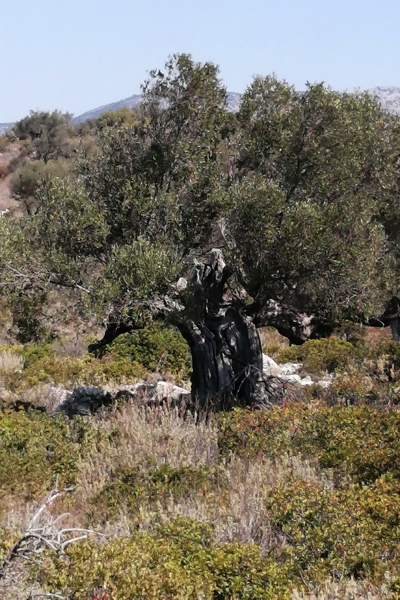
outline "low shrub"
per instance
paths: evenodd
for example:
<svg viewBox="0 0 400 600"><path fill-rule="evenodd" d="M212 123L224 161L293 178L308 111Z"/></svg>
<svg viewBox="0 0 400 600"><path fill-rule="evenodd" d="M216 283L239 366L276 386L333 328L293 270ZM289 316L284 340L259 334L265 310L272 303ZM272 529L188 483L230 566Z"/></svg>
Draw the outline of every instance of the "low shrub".
<svg viewBox="0 0 400 600"><path fill-rule="evenodd" d="M281 363L290 362L302 362L305 370L313 373L317 373L321 374L327 371L331 373L339 369L343 369L347 362L351 360L359 362L364 358L366 351L363 347L356 347L349 342L335 337L331 337L326 339L314 340L309 341L300 346L293 346L281 351L276 354L276 360Z"/></svg>
<svg viewBox="0 0 400 600"><path fill-rule="evenodd" d="M3 373L2 377L7 388L13 391L20 391L46 384L70 386L85 385L103 386L109 383L130 383L145 376L147 372L143 366L128 359L120 358L105 357L101 360L97 359L90 355L75 358L69 357L58 357L47 354L45 350L36 353L36 349L31 352L29 350L21 352L21 356L26 356L27 361L22 372Z"/></svg>
<svg viewBox="0 0 400 600"><path fill-rule="evenodd" d="M361 488L354 484L344 489L332 490L327 487L312 485L305 481L292 482L275 490L266 497L267 509L273 527L277 527L286 537L286 556L290 560L292 568L303 581L321 582L329 576L341 580L352 576L358 579L366 577L378 583L383 581L385 572L392 566L397 572L399 565L396 558L399 547L400 523L400 482L390 476L383 476L371 485Z"/></svg>
<svg viewBox="0 0 400 600"><path fill-rule="evenodd" d="M62 416L51 418L42 412L34 410L30 411L6 409L0 412L0 497L10 494L28 499L34 497L42 496L48 490L52 488L57 480L60 487L71 484L74 480L78 461L90 448L94 441L97 434L92 426L81 419L70 421Z"/></svg>
<svg viewBox="0 0 400 600"><path fill-rule="evenodd" d="M371 353L372 357L376 364L376 370L381 369L388 379L394 381L398 381L400 378L400 343L390 340L383 340L382 342L378 343Z"/></svg>
<svg viewBox="0 0 400 600"><path fill-rule="evenodd" d="M309 459L317 459L323 468L335 470L338 477L344 475L352 477L358 483L371 482L389 472L400 479L400 440L398 433L400 426L400 412L393 410L387 411L368 406L351 407L318 405L290 404L282 408L275 407L269 411L252 412L248 410L237 410L219 416L219 447L222 455L237 454L241 456L254 457L260 452L270 456L280 456L284 454L299 455Z"/></svg>
<svg viewBox="0 0 400 600"><path fill-rule="evenodd" d="M239 600L262 600L290 598L290 583L286 570L267 556L261 556L259 547L255 544L245 545L230 543L217 546L213 541L212 528L206 524L182 518L178 518L158 528L153 534L137 533L128 538L118 539L102 545L92 541L69 546L65 557L58 557L49 552L47 560L36 571L35 575L45 589L73 598L106 598L110 600L125 600L129 598L145 598L149 600L164 598L183 600L201 598L208 600L234 599Z"/></svg>
<svg viewBox="0 0 400 600"><path fill-rule="evenodd" d="M10 142L8 136L4 134L2 135L0 135L0 153L3 153L7 148Z"/></svg>
<svg viewBox="0 0 400 600"><path fill-rule="evenodd" d="M149 372L157 372L163 374L169 373L181 380L185 380L189 379L191 370L191 355L187 344L181 335L176 329L155 324L148 328L119 336L108 348L107 352L114 356L133 361L140 364Z"/></svg>
<svg viewBox="0 0 400 600"><path fill-rule="evenodd" d="M362 372L354 373L349 373L345 372L333 380L332 384L325 395L328 405L341 404L345 406L356 405L362 405L387 406L398 403L398 399L391 390L388 382L378 380L378 378L369 376Z"/></svg>
<svg viewBox="0 0 400 600"><path fill-rule="evenodd" d="M127 469L122 469L115 474L113 482L107 485L90 501L91 507L88 514L90 524L109 521L118 518L122 509L126 509L133 522L140 508L144 506L151 507L165 503L172 496L177 500L193 495L210 491L216 486L216 472L205 466L198 468L190 466L185 466L178 468L172 468L167 463L157 468L144 469L137 466Z"/></svg>

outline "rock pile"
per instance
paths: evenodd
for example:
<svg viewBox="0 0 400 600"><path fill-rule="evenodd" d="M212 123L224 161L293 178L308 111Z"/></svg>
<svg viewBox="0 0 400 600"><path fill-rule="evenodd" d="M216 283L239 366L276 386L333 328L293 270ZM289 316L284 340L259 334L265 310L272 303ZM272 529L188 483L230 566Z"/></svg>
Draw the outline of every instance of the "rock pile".
<svg viewBox="0 0 400 600"><path fill-rule="evenodd" d="M331 385L333 377L332 375L328 374L321 378L315 379L313 380L310 375L302 377L299 373L302 368L302 363L286 363L279 365L270 357L264 354L263 357L263 373L269 377L275 377L292 384L298 384L302 386L309 386L314 384L318 384L325 389Z"/></svg>
<svg viewBox="0 0 400 600"><path fill-rule="evenodd" d="M63 413L72 418L78 415L85 416L91 415L103 408L107 408L119 401L134 400L149 406L168 402L174 406L179 405L183 402L190 403L191 395L190 390L175 385L165 381L139 382L132 385L123 385L107 390L92 386L81 386L71 391L53 388L55 397L59 400L53 406L52 414ZM302 365L298 363L287 363L279 365L267 355L263 355L263 373L271 379L272 390L276 388L278 396L279 390L283 390L285 382L294 385L306 386L317 384L324 388L330 387L332 380L332 375L327 375L319 379L300 375Z"/></svg>
<svg viewBox="0 0 400 600"><path fill-rule="evenodd" d="M159 381L155 383L140 382L133 385L129 385L119 386L110 390L106 390L98 387L90 386L81 386L72 391L66 391L64 397L60 396L60 402L53 413L63 413L72 418L78 415L84 416L88 416L97 412L103 408L107 408L120 400L137 400L147 405L161 404L168 401L173 405L179 405L182 401L189 400L191 396L190 391L165 381Z"/></svg>

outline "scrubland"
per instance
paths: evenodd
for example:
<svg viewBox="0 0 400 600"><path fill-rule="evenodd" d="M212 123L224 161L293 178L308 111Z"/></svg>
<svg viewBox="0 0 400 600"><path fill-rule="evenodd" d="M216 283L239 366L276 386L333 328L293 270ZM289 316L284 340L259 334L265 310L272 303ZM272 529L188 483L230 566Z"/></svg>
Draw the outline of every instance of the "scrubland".
<svg viewBox="0 0 400 600"><path fill-rule="evenodd" d="M69 388L85 383L109 386L159 374L181 383L189 377L187 349L176 332L156 327L149 332L118 338L100 361L87 354L67 357L56 343L4 346L0 350L1 411L0 416L0 511L1 597L5 599L54 598L111 600L140 599L260 599L264 598L317 599L397 598L400 593L400 480L399 399L400 351L386 335L373 343L358 331L291 348L269 330L262 333L265 349L279 361L302 361L305 373L334 373L333 384L327 391L317 386L289 389L283 401L269 410L237 409L216 414L209 408L189 411L183 406L164 405L148 407L145 403L125 402L86 418L67 419L64 415L53 415L54 386Z"/></svg>

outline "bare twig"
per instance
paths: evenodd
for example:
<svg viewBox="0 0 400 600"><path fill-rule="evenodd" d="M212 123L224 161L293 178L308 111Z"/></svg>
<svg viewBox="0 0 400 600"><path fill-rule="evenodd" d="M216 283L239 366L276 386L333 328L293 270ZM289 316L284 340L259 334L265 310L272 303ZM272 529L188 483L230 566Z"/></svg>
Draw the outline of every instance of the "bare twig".
<svg viewBox="0 0 400 600"><path fill-rule="evenodd" d="M25 531L20 538L9 551L0 568L0 581L5 579L8 574L11 574L11 566L17 557L22 557L26 560L33 560L39 556L47 548L61 555L65 553L65 549L71 544L86 539L91 535L104 535L90 529L76 528L64 528L60 527L60 521L69 515L66 513L53 517L48 510L58 498L74 490L70 487L59 491L57 485L48 495L40 505L29 521ZM56 594L37 594L33 597L32 594L28 598L40 597L44 597L65 598Z"/></svg>

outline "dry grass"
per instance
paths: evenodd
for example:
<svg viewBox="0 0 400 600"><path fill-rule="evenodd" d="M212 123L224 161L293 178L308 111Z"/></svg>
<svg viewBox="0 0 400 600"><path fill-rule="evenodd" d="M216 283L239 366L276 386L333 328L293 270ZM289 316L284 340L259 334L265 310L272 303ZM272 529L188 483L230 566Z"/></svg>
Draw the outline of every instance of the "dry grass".
<svg viewBox="0 0 400 600"><path fill-rule="evenodd" d="M77 494L81 499L87 499L102 489L111 479L113 473L119 469L141 464L150 459L155 467L167 463L172 467L208 465L216 462L218 456L217 437L217 427L211 422L183 412L178 408L169 408L165 406L150 409L130 403L111 415L100 415L96 420L99 427L109 437L117 432L112 444L107 441L99 445L98 451L79 465L79 472Z"/></svg>
<svg viewBox="0 0 400 600"><path fill-rule="evenodd" d="M2 351L0 354L0 371L7 372L5 373L10 373L18 371L22 371L24 365L24 361L22 357L12 352Z"/></svg>
<svg viewBox="0 0 400 600"><path fill-rule="evenodd" d="M388 590L386 583L378 588L369 584L352 580L338 583L332 581L328 581L318 590L307 593L301 593L295 590L292 596L292 600L387 600L394 597Z"/></svg>
<svg viewBox="0 0 400 600"><path fill-rule="evenodd" d="M106 441L101 443L96 453L80 463L76 497L80 506L84 506L90 498L101 491L112 479L117 469L144 465L150 458L155 468L167 462L172 468L212 466L216 469L217 476L215 485L207 491L203 489L195 490L189 496L175 498L172 494L162 503L143 502L139 514L129 515L122 505L118 519L105 525L104 532L115 537L126 536L131 533L131 526L145 530L153 527L155 522L164 521L180 516L212 524L218 542L237 541L243 543L258 542L265 552L272 547L281 547L285 541L283 536L272 529L264 509L265 493L289 479L298 478L317 484L332 485L321 474L318 466L298 457L283 457L278 460L271 460L261 457L254 461L236 457L231 460L222 461L219 456L217 442L217 429L213 420L199 419L189 414L183 414L176 408L161 407L151 410L131 404L111 415L98 418L98 425L109 436L114 432L119 431L113 443Z"/></svg>
<svg viewBox="0 0 400 600"><path fill-rule="evenodd" d="M318 467L298 457L285 457L278 460L258 459L254 463L245 459L237 458L221 466L221 485L216 487L212 494L205 495L201 493L180 501L170 496L168 504L159 510L164 521L177 516L181 516L200 521L207 522L213 525L217 542L222 543L235 541L243 544L258 543L264 552L273 548L282 547L285 543L285 536L272 528L265 511L264 499L269 490L282 484L289 478L299 478L317 484L322 483Z"/></svg>
<svg viewBox="0 0 400 600"><path fill-rule="evenodd" d="M259 328L259 333L262 346L264 352L269 355L272 355L279 350L283 350L289 346L289 342L288 339L280 335L276 329L272 327L265 327L260 329Z"/></svg>

